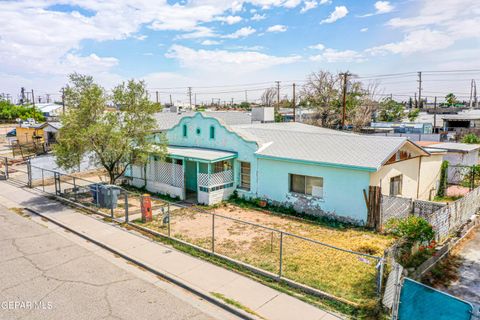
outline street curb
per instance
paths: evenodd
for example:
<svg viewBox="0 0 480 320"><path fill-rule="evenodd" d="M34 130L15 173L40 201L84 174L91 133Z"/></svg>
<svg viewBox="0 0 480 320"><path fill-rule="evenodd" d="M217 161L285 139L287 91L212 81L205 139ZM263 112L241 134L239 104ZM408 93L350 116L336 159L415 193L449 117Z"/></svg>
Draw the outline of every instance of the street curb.
<svg viewBox="0 0 480 320"><path fill-rule="evenodd" d="M188 291L213 304L245 320L259 320L259 318L244 311L233 307L219 299L218 299L203 291L192 287L189 285L171 276L157 270L135 259L130 257L123 253L103 243L93 239L86 235L81 233L46 215L42 214L35 210L30 208L23 208L26 210L49 221L62 228L80 237L93 243L98 246L115 254L160 277Z"/></svg>

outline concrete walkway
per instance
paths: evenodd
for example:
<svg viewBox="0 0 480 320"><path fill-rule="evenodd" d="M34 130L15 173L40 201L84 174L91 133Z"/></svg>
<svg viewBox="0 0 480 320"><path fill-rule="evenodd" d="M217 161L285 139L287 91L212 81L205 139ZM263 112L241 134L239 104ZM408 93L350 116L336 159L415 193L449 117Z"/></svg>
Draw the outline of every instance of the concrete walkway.
<svg viewBox="0 0 480 320"><path fill-rule="evenodd" d="M480 229L478 226L477 229L472 231L474 233L472 239L467 242L462 248L459 254L463 261L459 269L459 279L452 284L446 291L453 295L476 304L480 307Z"/></svg>
<svg viewBox="0 0 480 320"><path fill-rule="evenodd" d="M156 270L172 279L206 295L217 293L234 300L254 312L253 318L277 319L281 320L299 319L306 320L313 319L317 320L342 319L337 315L329 313L297 299L268 287L232 271L219 267L138 235L79 212L47 198L30 189L19 188L3 180L0 184L0 200L4 206L30 208L55 221L113 249L125 256L135 260L151 269Z"/></svg>

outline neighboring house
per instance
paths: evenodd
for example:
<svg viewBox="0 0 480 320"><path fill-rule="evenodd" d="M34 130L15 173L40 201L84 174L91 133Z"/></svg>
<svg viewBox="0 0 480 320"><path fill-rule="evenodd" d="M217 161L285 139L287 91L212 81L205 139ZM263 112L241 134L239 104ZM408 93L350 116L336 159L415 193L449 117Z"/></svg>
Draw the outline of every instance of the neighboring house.
<svg viewBox="0 0 480 320"><path fill-rule="evenodd" d="M58 134L59 129L63 126L60 122L51 122L49 121L42 124L41 127L43 129L44 137L44 141L49 144L53 144L57 142Z"/></svg>
<svg viewBox="0 0 480 320"><path fill-rule="evenodd" d="M466 110L468 111L461 112L457 114L451 115L445 115L441 116L444 122L444 131L454 131L459 132L467 130L467 129L480 128L480 110Z"/></svg>
<svg viewBox="0 0 480 320"><path fill-rule="evenodd" d="M389 130L393 130L393 133L422 134L433 134L433 126L431 123L417 122L372 122L370 126L371 129Z"/></svg>
<svg viewBox="0 0 480 320"><path fill-rule="evenodd" d="M464 176L470 172L467 168L463 171L462 167L469 167L479 164L479 159L480 145L476 144L454 143L455 142L441 143L435 143L424 141L421 143L430 150L444 150L446 153L443 158L448 161L450 166L448 170L448 183L457 184L464 178Z"/></svg>
<svg viewBox="0 0 480 320"><path fill-rule="evenodd" d="M63 106L58 104L52 103L37 103L36 106L42 113L45 117L56 117L60 115L62 111Z"/></svg>
<svg viewBox="0 0 480 320"><path fill-rule="evenodd" d="M126 174L132 178L131 183L139 187L146 186L147 190L162 193L211 205L229 197L236 191L239 196L247 198L263 198L279 205L293 206L296 211L319 215L328 215L358 223L366 222L367 210L363 193L370 185L381 186L383 193L427 200L437 184L443 154L431 154L405 138L395 138L357 135L293 122L287 123L241 123L242 116L211 112L213 113L190 113L178 116L174 122L171 115L158 114L159 132L154 135L158 143L164 133L169 143L167 161L161 161L153 155L146 168L134 167Z"/></svg>
<svg viewBox="0 0 480 320"><path fill-rule="evenodd" d="M26 123L19 124L16 128L16 139L19 144L43 143L44 141L43 137L44 135L42 124L26 122Z"/></svg>

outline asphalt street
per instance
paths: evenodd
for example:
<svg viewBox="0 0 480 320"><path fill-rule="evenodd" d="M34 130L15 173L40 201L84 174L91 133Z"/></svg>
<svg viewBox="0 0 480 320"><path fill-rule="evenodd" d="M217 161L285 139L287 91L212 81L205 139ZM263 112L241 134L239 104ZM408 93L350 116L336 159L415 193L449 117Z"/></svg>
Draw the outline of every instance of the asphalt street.
<svg viewBox="0 0 480 320"><path fill-rule="evenodd" d="M163 319L173 320L178 319L202 320L207 319L236 319L236 317L188 292L171 284L76 236L35 216L29 216L19 210L11 211L0 205L0 319Z"/></svg>

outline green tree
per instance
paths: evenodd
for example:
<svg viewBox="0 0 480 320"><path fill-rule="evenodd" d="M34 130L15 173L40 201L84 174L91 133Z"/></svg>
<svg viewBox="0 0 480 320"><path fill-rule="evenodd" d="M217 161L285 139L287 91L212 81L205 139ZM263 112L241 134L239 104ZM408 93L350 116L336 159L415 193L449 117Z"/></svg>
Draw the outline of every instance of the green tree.
<svg viewBox="0 0 480 320"><path fill-rule="evenodd" d="M106 170L112 185L123 174L129 165L142 165L148 161L148 155L152 153L162 158L166 156L166 141L163 135L156 144L151 134L156 124L153 114L161 110L161 105L149 101L144 81L137 82L132 80L115 87L111 96L107 96L105 90L93 81L93 77L74 73L70 77L70 82L65 91L65 100L67 111L61 118L63 125L59 132L59 139L54 148L57 164L64 169L72 169L78 167L85 156L89 156L92 161ZM110 101L117 110L113 111L109 107Z"/></svg>
<svg viewBox="0 0 480 320"><path fill-rule="evenodd" d="M458 101L456 97L453 93L450 93L445 96L445 101L448 106L453 106L458 103Z"/></svg>
<svg viewBox="0 0 480 320"><path fill-rule="evenodd" d="M402 120L404 116L404 105L388 97L384 99L380 102L378 118L380 121L393 122Z"/></svg>
<svg viewBox="0 0 480 320"><path fill-rule="evenodd" d="M439 188L438 186L437 196L440 197L444 197L446 194L446 190L448 178L448 172L449 162L445 160L446 161L443 161L441 166L440 173Z"/></svg>
<svg viewBox="0 0 480 320"><path fill-rule="evenodd" d="M40 110L32 105L13 105L10 101L6 100L0 98L0 119L14 122L16 119L20 119L25 120L29 118L32 118L39 122L45 121L45 118Z"/></svg>
<svg viewBox="0 0 480 320"><path fill-rule="evenodd" d="M408 112L407 116L410 122L414 122L418 117L420 112L420 109L416 108Z"/></svg>

